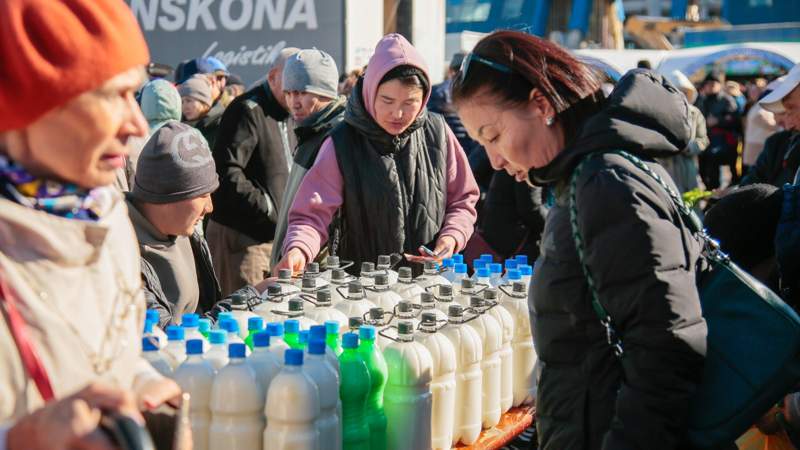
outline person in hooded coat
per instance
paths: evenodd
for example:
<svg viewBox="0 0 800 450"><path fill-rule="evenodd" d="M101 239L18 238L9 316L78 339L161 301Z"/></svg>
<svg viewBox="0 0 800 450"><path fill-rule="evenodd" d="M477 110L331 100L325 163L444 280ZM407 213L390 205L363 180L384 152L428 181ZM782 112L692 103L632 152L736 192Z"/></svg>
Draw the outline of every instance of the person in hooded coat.
<svg viewBox="0 0 800 450"><path fill-rule="evenodd" d="M430 94L430 83L425 63L416 49L400 34L389 34L378 43L364 75L358 82L348 102L343 123L335 128L323 144L315 163L301 183L289 214L289 223L283 247L285 256L277 266L299 272L316 257L327 241L332 254L354 262L357 269L365 261L375 261L378 256L399 252L416 255L422 245L430 246L440 258L448 257L463 248L474 230L478 190L465 155L453 133L440 115L427 112L425 105ZM329 238L328 228L338 210L339 217L333 237Z"/></svg>
<svg viewBox="0 0 800 450"><path fill-rule="evenodd" d="M678 211L666 190L635 164L613 151L624 150L635 155L675 189L665 170L654 159L681 153L692 135L686 98L655 72L638 69L628 72L605 100L599 82L589 68L555 44L521 32L500 31L483 38L476 46L453 85L453 100L470 135L486 148L495 169L504 169L520 180L544 186L553 204L546 219L541 248L530 290L531 321L541 368L536 403L540 450L661 450L683 448L690 401L701 379L706 347L707 326L703 318L695 279L702 247L681 221ZM606 330L593 310L589 287L584 275L571 228L569 193L574 169L588 158L575 182L577 226L583 238L584 255L600 299L622 340L625 358L620 361L606 338Z"/></svg>

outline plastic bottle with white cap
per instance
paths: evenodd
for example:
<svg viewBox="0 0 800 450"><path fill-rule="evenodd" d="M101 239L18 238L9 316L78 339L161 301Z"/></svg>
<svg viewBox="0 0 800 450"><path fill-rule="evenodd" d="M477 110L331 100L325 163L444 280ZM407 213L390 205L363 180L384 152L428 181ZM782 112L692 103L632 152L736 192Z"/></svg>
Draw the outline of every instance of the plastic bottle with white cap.
<svg viewBox="0 0 800 450"><path fill-rule="evenodd" d="M316 426L319 434L326 441L320 443L320 448L333 450L341 448L341 425L340 421L341 403L339 396L339 374L331 365L326 354L326 345L324 340L318 339L311 339L307 349L306 359L303 369L316 384L319 390L320 413L316 422Z"/></svg>
<svg viewBox="0 0 800 450"><path fill-rule="evenodd" d="M430 388L432 396L431 435L431 448L435 450L444 450L449 449L453 446L454 421L456 386L455 376L456 364L456 352L448 337L437 331L442 325L435 314L426 311L422 316L419 329L415 337L416 341L425 346L431 355L432 359L432 378Z"/></svg>
<svg viewBox="0 0 800 450"><path fill-rule="evenodd" d="M184 393L190 394L190 404L189 417L191 425L193 446L194 450L208 450L209 429L211 417L210 402L210 396L215 375L215 369L209 362L203 358L203 340L191 339L186 342L187 359L176 369L172 378L181 388Z"/></svg>
<svg viewBox="0 0 800 450"><path fill-rule="evenodd" d="M160 354L159 347L159 338L156 336L144 336L142 339L142 354L145 360L146 360L162 375L166 377L170 377L173 371L171 366L167 360Z"/></svg>
<svg viewBox="0 0 800 450"><path fill-rule="evenodd" d="M264 418L265 394L252 369L246 362L245 355L246 345L242 343L229 344L229 363L218 371L211 388L211 423L209 431L209 449L262 450L262 434L264 430Z"/></svg>
<svg viewBox="0 0 800 450"><path fill-rule="evenodd" d="M478 316L466 323L479 334L483 347L483 356L481 366L483 376L482 385L482 415L484 428L492 428L499 423L501 415L500 393L501 389L501 367L500 352L502 345L502 333L501 326L494 317L486 313L485 300L480 296L473 296L471 299L470 310L478 314Z"/></svg>
<svg viewBox="0 0 800 450"><path fill-rule="evenodd" d="M500 395L501 411L503 413L507 412L513 405L514 368L512 342L514 335L514 320L508 310L502 307L493 307L487 310L487 314L493 316L501 326L502 334L502 344L500 352L501 370L501 391ZM493 288L487 288L482 293L484 299L488 305L496 304L500 302L497 289Z"/></svg>
<svg viewBox="0 0 800 450"><path fill-rule="evenodd" d="M163 349L162 354L164 358L173 370L186 359L185 347L184 330L182 327L175 325L170 325L167 328L168 345Z"/></svg>
<svg viewBox="0 0 800 450"><path fill-rule="evenodd" d="M216 371L228 364L228 356L227 333L225 330L216 329L209 332L209 350L204 355L204 359L209 362Z"/></svg>
<svg viewBox="0 0 800 450"><path fill-rule="evenodd" d="M266 392L272 380L281 369L281 362L275 354L270 349L270 335L265 331L261 331L253 335L253 342L254 346L251 354L247 359L247 363L252 368L261 387Z"/></svg>

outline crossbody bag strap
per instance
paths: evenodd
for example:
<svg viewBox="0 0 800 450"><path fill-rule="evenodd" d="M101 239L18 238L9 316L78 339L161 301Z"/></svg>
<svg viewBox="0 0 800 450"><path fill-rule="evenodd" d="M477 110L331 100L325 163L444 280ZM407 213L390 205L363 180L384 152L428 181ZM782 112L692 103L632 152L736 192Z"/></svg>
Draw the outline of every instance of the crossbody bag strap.
<svg viewBox="0 0 800 450"><path fill-rule="evenodd" d="M0 303L2 303L6 317L8 326L13 338L25 369L29 376L34 382L43 400L48 402L54 399L54 392L48 375L38 355L33 346L29 337L27 325L24 320L18 309L18 300L4 277L0 276Z"/></svg>

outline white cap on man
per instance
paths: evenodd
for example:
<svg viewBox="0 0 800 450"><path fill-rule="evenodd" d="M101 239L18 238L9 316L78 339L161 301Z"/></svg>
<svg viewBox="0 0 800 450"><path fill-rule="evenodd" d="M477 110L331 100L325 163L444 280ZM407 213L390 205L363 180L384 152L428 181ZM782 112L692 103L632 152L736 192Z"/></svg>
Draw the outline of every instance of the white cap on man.
<svg viewBox="0 0 800 450"><path fill-rule="evenodd" d="M800 64L796 64L781 80L776 86L773 86L773 91L758 102L766 110L778 114L786 112L782 102L784 98L800 85Z"/></svg>

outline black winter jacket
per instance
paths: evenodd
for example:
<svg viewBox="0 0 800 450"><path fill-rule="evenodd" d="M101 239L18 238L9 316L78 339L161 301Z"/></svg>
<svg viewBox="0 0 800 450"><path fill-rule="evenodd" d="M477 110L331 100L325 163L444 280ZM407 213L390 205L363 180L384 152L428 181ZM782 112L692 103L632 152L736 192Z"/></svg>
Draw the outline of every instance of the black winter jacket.
<svg viewBox="0 0 800 450"><path fill-rule="evenodd" d="M619 155L601 152L625 150L638 156L667 181L670 177L652 158L678 154L688 143L692 135L687 118L688 105L682 94L653 72L633 70L621 79L599 112L584 122L569 145L547 166L529 171L532 181L553 187L556 201L546 220L541 249L531 287L531 317L542 370L538 386L537 413L541 450L668 450L682 448L689 402L701 377L705 351L707 328L701 312L695 277L701 246L684 225L668 194L645 173ZM573 170L582 159L596 152L577 180L577 205L578 225L584 241L586 259L599 293L600 301L609 312L624 343L625 357L619 361L606 341L605 332L592 308L588 287L580 265L571 229L568 187Z"/></svg>
<svg viewBox="0 0 800 450"><path fill-rule="evenodd" d="M765 140L764 147L755 164L742 179L740 185L763 183L771 184L780 188L786 183L792 183L800 167L800 134L789 130L785 130L774 133Z"/></svg>

